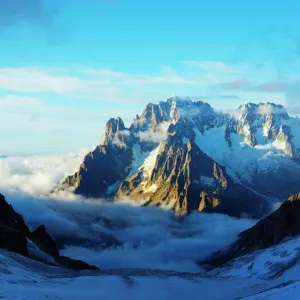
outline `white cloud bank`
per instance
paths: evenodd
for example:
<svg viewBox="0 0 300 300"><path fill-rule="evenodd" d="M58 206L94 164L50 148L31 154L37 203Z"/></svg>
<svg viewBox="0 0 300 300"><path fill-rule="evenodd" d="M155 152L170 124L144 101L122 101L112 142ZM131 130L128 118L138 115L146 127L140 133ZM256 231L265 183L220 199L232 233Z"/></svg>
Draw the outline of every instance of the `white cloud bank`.
<svg viewBox="0 0 300 300"><path fill-rule="evenodd" d="M200 271L196 261L204 259L218 249L223 247L233 241L239 232L253 225L253 220L240 220L217 214L193 214L183 219L176 219L171 213L155 208L144 208L121 204L109 203L102 200L88 200L77 196L66 194L58 196L49 196L48 192L67 175L73 173L81 161L83 156L66 155L57 157L52 156L18 157L10 157L0 160L0 190L19 213L23 215L32 230L40 224L45 224L51 234L63 249L62 254L81 259L98 266L103 269L116 268L149 268L168 269L180 271Z"/></svg>

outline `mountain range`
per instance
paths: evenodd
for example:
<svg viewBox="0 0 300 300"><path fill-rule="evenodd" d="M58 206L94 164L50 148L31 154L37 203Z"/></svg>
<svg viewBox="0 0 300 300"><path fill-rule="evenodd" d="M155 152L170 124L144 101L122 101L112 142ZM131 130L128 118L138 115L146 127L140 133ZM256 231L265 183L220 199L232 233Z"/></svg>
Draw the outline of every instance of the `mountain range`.
<svg viewBox="0 0 300 300"><path fill-rule="evenodd" d="M126 127L121 118L111 118L106 124L102 138L98 146L87 155L76 173L67 177L57 190L67 189L77 194L92 198L110 198L116 201L130 200L144 206L158 206L164 209L171 209L178 215L184 215L194 211L224 213L233 216L243 216L260 217L269 212L273 205L299 192L300 182L300 119L289 116L284 106L271 103L245 104L230 112L215 111L208 103L175 96L156 104L149 103L140 116L138 114L130 126Z"/></svg>

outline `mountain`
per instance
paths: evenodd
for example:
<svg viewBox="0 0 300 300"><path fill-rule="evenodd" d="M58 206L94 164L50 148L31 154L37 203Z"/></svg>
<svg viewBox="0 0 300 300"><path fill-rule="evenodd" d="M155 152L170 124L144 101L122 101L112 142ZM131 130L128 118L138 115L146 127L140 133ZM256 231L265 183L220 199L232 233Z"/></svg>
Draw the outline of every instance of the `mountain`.
<svg viewBox="0 0 300 300"><path fill-rule="evenodd" d="M14 211L13 207L7 203L3 195L0 193L0 249L4 249L11 252L17 253L35 260L48 264L78 270L91 269L97 269L95 266L91 266L80 260L74 260L60 255L55 242L48 233L44 225L39 226L35 231L31 232L25 223L22 216Z"/></svg>
<svg viewBox="0 0 300 300"><path fill-rule="evenodd" d="M283 106L270 103L250 104L242 105L236 110L230 113L217 112L207 103L174 96L156 104L148 104L141 115L137 115L132 124L127 128L121 118L111 119L107 122L100 145L86 156L78 171L73 175L67 177L58 189L68 189L75 193L94 198L107 197L119 201L130 199L142 205L158 206L174 210L176 214L184 215L192 211L220 212L235 216L246 214L255 217L260 217L269 211L269 205L276 201L282 201L290 195L299 192L300 182L300 119L290 117Z"/></svg>
<svg viewBox="0 0 300 300"><path fill-rule="evenodd" d="M218 265L222 264L235 258L249 254L259 250L268 248L276 245L290 238L300 235L300 194L292 196L281 205L280 208L265 218L261 220L253 227L239 234L239 239L227 249L222 252L217 253L212 259L208 261L209 264Z"/></svg>

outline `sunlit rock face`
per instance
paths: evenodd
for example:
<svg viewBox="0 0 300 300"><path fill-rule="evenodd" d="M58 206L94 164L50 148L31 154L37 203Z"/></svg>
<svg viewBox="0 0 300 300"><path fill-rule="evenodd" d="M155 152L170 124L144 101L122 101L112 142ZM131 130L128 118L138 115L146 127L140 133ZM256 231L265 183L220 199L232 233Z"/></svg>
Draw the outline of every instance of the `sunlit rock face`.
<svg viewBox="0 0 300 300"><path fill-rule="evenodd" d="M100 145L85 157L84 161L76 173L68 177L59 188L70 189L76 193L89 197L110 197L117 201L128 200L144 205L159 206L165 209L172 209L177 214L183 215L195 210L200 211L219 212L237 216L244 214L257 217L265 213L272 201L281 201L291 194L300 192L300 167L299 163L300 135L300 119L290 117L283 106L271 103L249 104L242 105L232 113L219 112L203 101L192 101L189 97L183 98L174 96L156 104L148 104L141 115L137 115L132 124L127 128L121 118L110 119L106 125Z"/></svg>
<svg viewBox="0 0 300 300"><path fill-rule="evenodd" d="M259 216L268 210L268 205L264 198L258 196L241 185L234 183L228 175L223 167L219 165L204 153L199 148L194 141L195 134L191 134L186 130L189 126L188 122L182 122L180 126L176 126L166 140L162 142L157 152L157 156L150 177L147 173L147 166L142 167L138 172L130 177L122 183L117 193L116 197L121 198L125 196L138 200L142 199L147 200L144 205L173 209L176 214L180 215L184 215L193 211L214 212L220 212L232 215L239 216L243 213L253 216ZM184 140L182 136L190 136ZM251 200L256 198L256 202ZM176 125L180 125L177 121Z"/></svg>

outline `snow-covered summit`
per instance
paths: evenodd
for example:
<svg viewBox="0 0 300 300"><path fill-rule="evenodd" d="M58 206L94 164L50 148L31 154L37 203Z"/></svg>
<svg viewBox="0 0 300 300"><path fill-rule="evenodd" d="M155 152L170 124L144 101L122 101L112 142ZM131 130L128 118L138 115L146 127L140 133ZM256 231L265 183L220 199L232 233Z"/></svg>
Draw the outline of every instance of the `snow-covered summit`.
<svg viewBox="0 0 300 300"><path fill-rule="evenodd" d="M104 136L105 147L99 146L85 161L80 170L65 182L67 186L75 184L75 192L82 193L81 187L84 182L84 194L96 197L102 197L113 186L116 193L122 185L128 195L138 186L139 192L138 197L145 197L142 189L145 183L145 178L152 178L152 174L147 174L137 171L143 166L149 155L156 154L151 158L152 166L148 169L154 171L154 164L158 168L165 168L165 165L156 165L158 159L164 156L163 160L166 165L166 180L171 180L172 170L177 174L181 165L187 168L183 161L179 164L181 160L191 161L190 155L182 151L189 142L193 145L193 152L202 151L218 165L225 168L227 174L236 184L240 184L261 195L281 200L293 193L298 193L300 185L300 119L290 117L283 106L272 103L250 103L242 105L232 114L219 112L215 110L207 103L203 101L193 101L188 97L172 96L158 103L148 103L140 115L137 115L132 124L126 129L121 119L111 119L106 127ZM147 199L151 198L161 188L158 184L150 180L155 189L151 187L147 193ZM160 147L164 142L171 139L173 143L165 154L167 147ZM124 183L130 176L135 176L133 181L124 188ZM112 168L114 173L101 171L104 165ZM177 152L178 161L171 160L171 154ZM91 183L93 187L92 194L90 189ZM187 181L192 177L186 176ZM92 174L97 174L97 179ZM198 178L195 182L202 181ZM101 186L101 191L96 187ZM194 166L199 164L192 162Z"/></svg>

